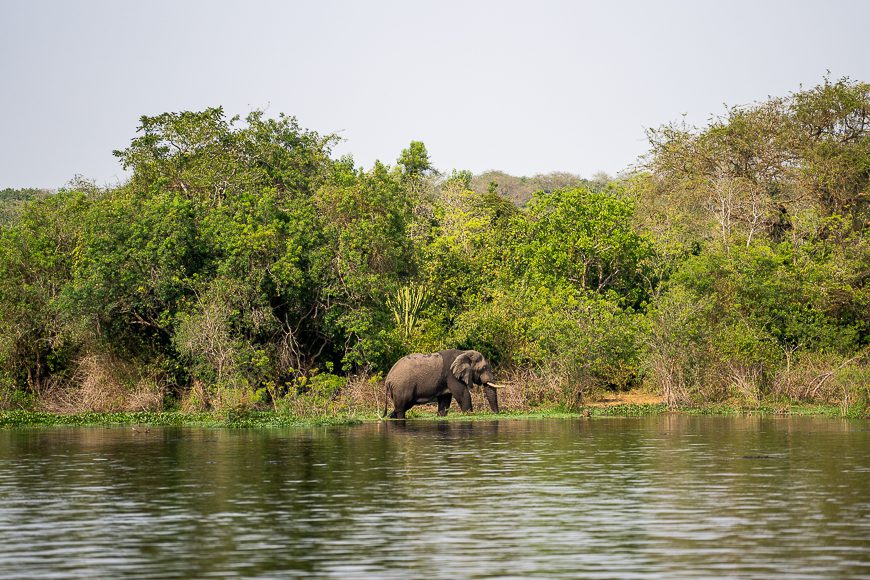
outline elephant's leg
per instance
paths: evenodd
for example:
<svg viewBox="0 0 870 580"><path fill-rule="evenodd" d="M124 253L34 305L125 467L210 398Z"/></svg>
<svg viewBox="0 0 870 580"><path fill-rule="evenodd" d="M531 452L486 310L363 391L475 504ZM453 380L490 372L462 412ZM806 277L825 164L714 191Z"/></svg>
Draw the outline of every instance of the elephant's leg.
<svg viewBox="0 0 870 580"><path fill-rule="evenodd" d="M403 401L394 401L394 409L389 418L396 419L404 419L407 409L412 406Z"/></svg>
<svg viewBox="0 0 870 580"><path fill-rule="evenodd" d="M393 386L393 411L390 415L390 418L395 419L404 419L406 411L413 406L413 402L410 399L407 388L400 386Z"/></svg>
<svg viewBox="0 0 870 580"><path fill-rule="evenodd" d="M468 412L473 410L470 392L468 386L453 377L448 377L448 388L453 397L455 397L460 407L463 412Z"/></svg>
<svg viewBox="0 0 870 580"><path fill-rule="evenodd" d="M446 416L449 408L452 401L452 394L448 393L437 398L438 404L438 416Z"/></svg>

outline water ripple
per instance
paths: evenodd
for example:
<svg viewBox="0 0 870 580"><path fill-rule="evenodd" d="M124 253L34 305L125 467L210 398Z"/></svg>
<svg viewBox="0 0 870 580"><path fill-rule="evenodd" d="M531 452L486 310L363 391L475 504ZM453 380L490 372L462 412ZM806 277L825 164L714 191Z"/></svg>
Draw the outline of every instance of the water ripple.
<svg viewBox="0 0 870 580"><path fill-rule="evenodd" d="M864 423L801 418L664 417L570 421L511 421L476 423L415 422L301 430L239 431L152 428L147 437L124 429L53 429L0 431L0 578L136 577L141 578L231 577L446 578L526 578L530 577L667 578L718 576L763 578L870 577L870 486L870 433Z"/></svg>

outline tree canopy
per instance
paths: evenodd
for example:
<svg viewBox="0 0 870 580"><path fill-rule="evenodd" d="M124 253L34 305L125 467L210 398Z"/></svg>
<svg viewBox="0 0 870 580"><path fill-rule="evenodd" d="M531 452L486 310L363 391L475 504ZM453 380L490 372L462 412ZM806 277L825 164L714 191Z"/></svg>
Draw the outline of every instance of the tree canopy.
<svg viewBox="0 0 870 580"><path fill-rule="evenodd" d="M866 401L870 342L870 205L870 84L826 78L819 86L748 106L731 108L702 128L673 123L649 131L650 149L638 171L614 180L599 174L589 181L568 173L515 178L500 172L437 171L423 142L413 140L392 166L379 162L367 169L331 152L338 138L302 128L294 117L259 113L230 118L219 108L142 117L137 135L115 155L132 174L128 182L108 190L77 184L57 193L5 189L0 194L0 398L4 406L31 404L48 393L80 388L98 366L129 386L154 384L168 405L200 393L213 404L242 399L275 402L313 388L317 376L384 373L397 358L410 352L455 347L479 349L504 372L522 373L558 387L560 403L571 405L591 391L646 385L665 394L672 404L733 398L751 402L765 399Z"/></svg>

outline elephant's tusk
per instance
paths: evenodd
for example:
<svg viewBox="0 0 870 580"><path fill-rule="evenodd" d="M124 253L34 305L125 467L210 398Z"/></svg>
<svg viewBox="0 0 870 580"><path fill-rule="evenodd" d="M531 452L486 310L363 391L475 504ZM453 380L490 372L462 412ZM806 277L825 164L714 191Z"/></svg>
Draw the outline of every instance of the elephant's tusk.
<svg viewBox="0 0 870 580"><path fill-rule="evenodd" d="M499 388L507 388L512 385L504 385L493 383L490 382L485 385L490 387L498 389Z"/></svg>

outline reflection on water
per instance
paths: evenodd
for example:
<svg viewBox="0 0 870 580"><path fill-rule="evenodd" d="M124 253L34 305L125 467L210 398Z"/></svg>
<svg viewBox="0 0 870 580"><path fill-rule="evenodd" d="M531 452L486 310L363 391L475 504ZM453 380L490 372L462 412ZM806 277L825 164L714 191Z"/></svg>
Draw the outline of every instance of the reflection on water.
<svg viewBox="0 0 870 580"><path fill-rule="evenodd" d="M665 416L650 418L481 422L413 422L298 430L125 429L54 429L0 431L0 577L93 577L326 576L343 577L673 577L724 576L809 578L870 576L870 423L804 418L742 418Z"/></svg>

